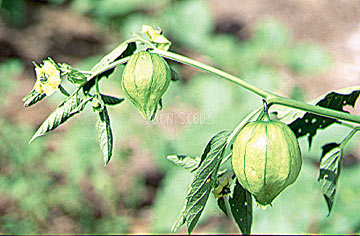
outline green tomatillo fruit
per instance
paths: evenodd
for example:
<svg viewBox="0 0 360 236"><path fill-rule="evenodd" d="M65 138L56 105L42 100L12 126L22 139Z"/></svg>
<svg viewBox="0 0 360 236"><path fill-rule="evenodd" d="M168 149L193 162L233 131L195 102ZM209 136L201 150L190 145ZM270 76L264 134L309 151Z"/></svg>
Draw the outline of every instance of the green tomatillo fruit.
<svg viewBox="0 0 360 236"><path fill-rule="evenodd" d="M302 162L300 149L296 137L290 128L285 124L279 121L273 121L256 121L248 123L240 132L236 138L233 147L232 165L235 173L238 179L239 183L253 195L258 203L262 206L270 205L273 200L289 185L293 183L298 177L301 167Z"/></svg>
<svg viewBox="0 0 360 236"><path fill-rule="evenodd" d="M153 120L155 116L161 98L168 88L171 78L171 72L167 63L163 58L156 54L145 51L140 52L132 55L126 65L122 75L121 85L124 92L129 99L141 113L146 120Z"/></svg>

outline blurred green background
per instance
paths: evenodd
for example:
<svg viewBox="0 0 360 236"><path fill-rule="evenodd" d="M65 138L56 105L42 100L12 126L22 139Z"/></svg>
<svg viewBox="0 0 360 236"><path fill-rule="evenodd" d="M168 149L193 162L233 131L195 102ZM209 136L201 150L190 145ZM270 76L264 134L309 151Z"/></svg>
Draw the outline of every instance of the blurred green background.
<svg viewBox="0 0 360 236"><path fill-rule="evenodd" d="M261 103L260 99L237 86L194 69L170 62L181 75L181 81L172 82L163 99L164 106L153 123L147 123L129 102L109 109L115 140L114 155L109 165L104 167L96 136L96 114L89 109L52 132L29 145L28 142L35 130L62 99L62 95L57 93L31 108L23 108L21 99L33 87L35 75L31 61L40 62L50 56L56 61L71 64L79 69L88 70L106 53L135 32L140 32L142 24L161 26L167 36L173 43L171 50L216 66L264 89L305 101L311 100L329 90L358 84L360 47L356 37L360 38L357 14L360 8L358 1L345 1L341 5L324 1L290 1L251 0L241 1L219 0L60 0L38 1L32 0L0 0L0 92L1 96L0 135L0 234L107 234L168 233L182 206L187 186L193 178L189 173L169 162L165 156L173 154L200 155L207 141L218 131L234 128L245 115ZM317 183L318 167L322 146L327 142L339 142L350 131L346 128L334 125L325 131L319 131L309 152L306 138L301 140L304 163L299 179L275 200L272 207L265 210L254 207L253 233L288 233L347 234L360 233L360 207L358 203L360 194L358 137L354 138L346 150L334 208L331 216L327 218L327 208ZM206 209L193 233L240 233L235 224L217 209L212 195ZM111 78L101 83L101 89L108 94L122 96L120 87L121 67Z"/></svg>

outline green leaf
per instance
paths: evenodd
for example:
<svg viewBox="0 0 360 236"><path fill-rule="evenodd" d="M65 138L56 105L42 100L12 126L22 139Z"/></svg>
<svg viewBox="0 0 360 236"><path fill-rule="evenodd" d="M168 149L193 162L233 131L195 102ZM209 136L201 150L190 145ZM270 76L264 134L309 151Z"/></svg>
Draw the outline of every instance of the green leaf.
<svg viewBox="0 0 360 236"><path fill-rule="evenodd" d="M39 93L34 89L32 89L26 96L22 98L22 101L26 102L28 100L32 98L30 97L33 97Z"/></svg>
<svg viewBox="0 0 360 236"><path fill-rule="evenodd" d="M178 71L177 72L174 68L170 67L171 73L171 79L172 81L176 81L181 80L181 76Z"/></svg>
<svg viewBox="0 0 360 236"><path fill-rule="evenodd" d="M226 199L223 197L217 199L217 204L220 210L227 216L228 216L228 211L226 205L226 201L225 203Z"/></svg>
<svg viewBox="0 0 360 236"><path fill-rule="evenodd" d="M91 70L93 72L99 71L105 68L111 63L117 60L118 59L120 59L121 55L124 53L128 46L128 41L125 41L119 45L109 53L102 58Z"/></svg>
<svg viewBox="0 0 360 236"><path fill-rule="evenodd" d="M101 98L105 105L117 105L124 101L124 98L119 98L112 96L101 94Z"/></svg>
<svg viewBox="0 0 360 236"><path fill-rule="evenodd" d="M162 110L163 106L162 101L162 97L159 101L159 110Z"/></svg>
<svg viewBox="0 0 360 236"><path fill-rule="evenodd" d="M62 85L60 84L58 88L63 95L67 97L71 96L70 95Z"/></svg>
<svg viewBox="0 0 360 236"><path fill-rule="evenodd" d="M187 198L185 198L185 203L180 212L179 216L176 221L172 226L171 228L171 232L174 233L183 225L186 223L186 216L187 202ZM191 190L190 186L189 185L186 195L187 197L190 194Z"/></svg>
<svg viewBox="0 0 360 236"><path fill-rule="evenodd" d="M85 106L92 98L82 101L79 97L78 93L74 93L76 94L73 94L55 109L41 125L33 136L30 141L30 143L38 137L43 135L50 131L54 130L55 129L60 125L76 114L81 112L85 107Z"/></svg>
<svg viewBox="0 0 360 236"><path fill-rule="evenodd" d="M202 156L202 161L199 166L195 173L194 179L189 188L185 201L185 205L177 221L172 228L173 233L182 225L186 223L188 230L189 235L193 230L197 223L204 209L211 191L215 184L217 178L217 174L223 155L224 151L226 147L226 141L231 132L225 131L221 131L212 138L207 145L204 152Z"/></svg>
<svg viewBox="0 0 360 236"><path fill-rule="evenodd" d="M42 94L38 93L35 89L33 89L21 100L24 101L24 107L29 107L35 104L40 101L46 97L46 94Z"/></svg>
<svg viewBox="0 0 360 236"><path fill-rule="evenodd" d="M113 138L110 120L106 107L104 107L104 109L100 112L99 113L99 118L96 126L97 130L100 148L101 148L104 156L104 161L106 166L107 165L111 159L113 146Z"/></svg>
<svg viewBox="0 0 360 236"><path fill-rule="evenodd" d="M236 179L236 182L234 188L232 192L232 196L230 196L229 201L230 206L232 214L242 233L245 234L250 234L251 230L252 220L252 199L251 195L248 191L244 189Z"/></svg>
<svg viewBox="0 0 360 236"><path fill-rule="evenodd" d="M199 164L200 160L200 157L197 157L193 158L189 156L183 155L170 155L166 158L171 161L175 164L185 169L191 171L189 172L194 172L197 168Z"/></svg>
<svg viewBox="0 0 360 236"><path fill-rule="evenodd" d="M232 132L226 131L221 131L211 139L205 148L201 156L201 157L200 161L199 166L201 166L204 160L208 158L208 154L214 150L214 144L220 143L224 140L224 136L228 137L231 133Z"/></svg>
<svg viewBox="0 0 360 236"><path fill-rule="evenodd" d="M279 108L272 110L280 113L280 120L288 124L295 134L297 138L304 136L308 136L309 148L312 142L312 138L315 136L318 129L324 129L335 122L340 123L340 122L334 119L328 118L310 113L286 108L284 109ZM319 106L329 108L340 111L345 111L342 109L346 106L354 107L355 103L358 98L360 94L360 87L350 87L339 90L330 92L318 98L310 103Z"/></svg>
<svg viewBox="0 0 360 236"><path fill-rule="evenodd" d="M118 60L128 56L132 55L136 49L136 44L132 41L134 40L127 40L118 46L108 54L104 57L102 58L100 62L95 65L91 70L91 71L96 73L97 72L101 71L104 69L110 64ZM95 85L96 77L98 77L98 80L102 79L103 77L107 78L109 76L114 72L115 68L113 68L101 73L87 82L86 83L83 88L83 89L85 93L89 92L91 88Z"/></svg>
<svg viewBox="0 0 360 236"><path fill-rule="evenodd" d="M340 173L341 163L343 151L339 146L339 144L335 143L328 143L322 147L323 151L322 156L320 162L320 171L319 175L318 180L321 186L321 189L323 193L328 206L329 214L330 215L331 210L333 206L334 199L336 191L336 186L338 178Z"/></svg>
<svg viewBox="0 0 360 236"><path fill-rule="evenodd" d="M82 73L76 69L72 68L71 67L71 71L67 76L68 81L69 81L74 84L82 84L86 82L87 81L87 77Z"/></svg>

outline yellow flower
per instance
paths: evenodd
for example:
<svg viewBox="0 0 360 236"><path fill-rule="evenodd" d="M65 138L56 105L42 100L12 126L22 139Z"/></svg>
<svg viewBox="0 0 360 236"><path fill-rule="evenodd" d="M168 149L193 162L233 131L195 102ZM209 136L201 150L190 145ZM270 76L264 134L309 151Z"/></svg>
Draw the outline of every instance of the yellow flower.
<svg viewBox="0 0 360 236"><path fill-rule="evenodd" d="M149 38L150 42L156 43L158 45L157 48L167 51L170 47L171 43L166 37L161 34L161 29L157 30L154 30L151 26L145 25L143 25L142 28L142 33L146 33L146 34Z"/></svg>
<svg viewBox="0 0 360 236"><path fill-rule="evenodd" d="M38 93L43 94L45 93L48 97L49 96L59 87L61 80L60 76L60 72L55 65L51 62L47 60L46 59L43 66L35 68L37 79L36 84L35 82L34 88Z"/></svg>

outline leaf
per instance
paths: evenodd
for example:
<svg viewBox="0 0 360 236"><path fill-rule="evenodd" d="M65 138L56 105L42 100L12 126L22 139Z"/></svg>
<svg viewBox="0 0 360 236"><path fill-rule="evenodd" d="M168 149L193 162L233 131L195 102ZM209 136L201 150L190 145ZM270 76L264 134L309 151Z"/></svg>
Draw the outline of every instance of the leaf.
<svg viewBox="0 0 360 236"><path fill-rule="evenodd" d="M39 93L34 89L32 89L26 96L22 98L22 101L26 102L28 100L32 98L30 97L33 97Z"/></svg>
<svg viewBox="0 0 360 236"><path fill-rule="evenodd" d="M343 152L342 148L339 147L339 144L335 143L328 143L322 147L323 151L322 156L320 162L320 171L318 179L328 207L329 213L330 214L333 204L336 191L336 186L337 182L340 172L341 163Z"/></svg>
<svg viewBox="0 0 360 236"><path fill-rule="evenodd" d="M76 69L72 68L71 67L71 71L67 76L68 81L69 81L74 84L82 84L86 82L87 80L87 78L83 73Z"/></svg>
<svg viewBox="0 0 360 236"><path fill-rule="evenodd" d="M50 131L54 130L55 129L60 125L76 114L82 111L87 103L93 99L91 98L90 98L84 101L82 101L79 97L77 93L75 93L70 96L65 102L59 105L48 117L41 125L33 136L30 141L30 143L38 137L43 135Z"/></svg>
<svg viewBox="0 0 360 236"><path fill-rule="evenodd" d="M324 129L330 125L338 121L334 119L321 116L306 112L300 111L296 111L292 109L276 109L275 111L282 113L285 111L285 115L280 116L280 120L288 124L295 134L297 138L307 135L308 136L309 148L312 142L312 138L315 136L318 129ZM347 112L342 109L346 106L354 107L355 103L358 98L360 94L360 87L350 87L328 93L318 98L310 103L319 106L329 108L340 111Z"/></svg>
<svg viewBox="0 0 360 236"><path fill-rule="evenodd" d="M111 159L113 146L113 138L110 120L106 107L104 107L104 109L100 112L99 113L99 118L96 126L98 134L99 145L103 152L105 165L107 165Z"/></svg>
<svg viewBox="0 0 360 236"><path fill-rule="evenodd" d="M174 224L173 224L171 228L171 232L174 233L183 225L186 223L186 218L185 216L187 204L187 200L185 197L185 203L181 210L179 215L177 219ZM190 186L189 185L186 195L187 196L189 195L191 190Z"/></svg>
<svg viewBox="0 0 360 236"><path fill-rule="evenodd" d="M243 234L250 234L251 230L252 220L252 199L251 195L248 191L244 189L236 179L236 181L235 186L229 199L230 208L233 216L240 229Z"/></svg>
<svg viewBox="0 0 360 236"><path fill-rule="evenodd" d="M121 55L125 52L128 46L128 41L125 41L119 45L109 53L102 58L91 70L93 72L100 71L105 68L111 63L117 60L118 59L120 59Z"/></svg>
<svg viewBox="0 0 360 236"><path fill-rule="evenodd" d="M107 67L111 63L128 56L132 55L136 49L136 44L131 40L127 40L118 46L108 54L104 57L102 58L100 62L95 65L91 70L93 72L97 72L101 71ZM83 89L85 93L89 92L91 89L95 84L96 77L98 78L98 80L102 79L103 77L107 78L109 76L114 72L115 68L113 68L108 70L101 73L95 77L90 80L84 85Z"/></svg>
<svg viewBox="0 0 360 236"><path fill-rule="evenodd" d="M181 213L177 221L172 228L173 233L182 225L186 223L188 230L189 235L193 230L197 223L204 209L209 196L214 185L215 184L220 163L223 157L223 154L226 147L226 141L231 132L225 131L221 131L212 138L207 145L204 152L202 156L203 159L200 165L196 171L194 179L189 188L187 195L185 199L185 207Z"/></svg>
<svg viewBox="0 0 360 236"><path fill-rule="evenodd" d="M171 73L171 79L172 81L176 81L181 80L181 76L178 71L177 72L174 68L170 67Z"/></svg>
<svg viewBox="0 0 360 236"><path fill-rule="evenodd" d="M58 88L63 95L67 97L71 96L70 95L62 85L60 84Z"/></svg>
<svg viewBox="0 0 360 236"><path fill-rule="evenodd" d="M33 89L22 99L24 102L24 107L29 107L35 104L40 101L46 97L46 94L42 94L38 93L35 89Z"/></svg>
<svg viewBox="0 0 360 236"><path fill-rule="evenodd" d="M221 132L220 132L212 138L205 148L201 156L201 159L199 163L199 166L203 164L202 163L207 157L210 151L212 151L214 149L214 145L211 145L211 143L215 143L222 142L224 138L224 136L228 137L229 136L231 132L227 131L223 131Z"/></svg>
<svg viewBox="0 0 360 236"><path fill-rule="evenodd" d="M175 164L191 172L194 172L197 168L199 164L200 160L200 157L197 157L193 158L189 156L183 155L170 155L166 158L171 161Z"/></svg>
<svg viewBox="0 0 360 236"><path fill-rule="evenodd" d="M219 198L217 200L217 204L220 209L225 215L226 216L228 216L228 212L227 209L226 204L225 200L226 201L224 197Z"/></svg>
<svg viewBox="0 0 360 236"><path fill-rule="evenodd" d="M124 98L119 98L112 96L101 94L101 98L105 105L117 105L124 101Z"/></svg>
<svg viewBox="0 0 360 236"><path fill-rule="evenodd" d="M160 98L159 103L159 110L162 110L163 106L162 102L162 98Z"/></svg>

